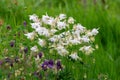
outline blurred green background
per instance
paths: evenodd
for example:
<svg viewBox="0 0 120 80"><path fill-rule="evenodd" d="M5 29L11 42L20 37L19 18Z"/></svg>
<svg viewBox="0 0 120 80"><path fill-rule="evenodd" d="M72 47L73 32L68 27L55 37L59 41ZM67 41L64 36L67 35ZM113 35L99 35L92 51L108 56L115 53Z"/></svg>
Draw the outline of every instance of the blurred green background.
<svg viewBox="0 0 120 80"><path fill-rule="evenodd" d="M68 16L72 16L72 17L77 20L75 21L80 23L84 26L90 29L95 28L93 27L100 28L99 33L97 37L96 38L96 43L100 46L98 47L100 48L93 53L95 60L96 58L96 63L86 70L87 74L87 79L85 80L98 80L98 76L101 74L103 74L107 75L108 79L109 80L120 80L120 0L0 0L0 59L4 58L3 57L13 55L14 52L15 54L18 50L16 47L15 51L14 49L9 50L9 53L11 54L8 55L5 51L6 48L10 49L9 45L9 41L14 40L18 41L17 42L17 46L22 42L27 45L30 42L26 43L24 38L24 36L21 32L21 37L16 36L15 38L14 35L16 34L23 31L23 29L27 29L24 27L23 26L23 22L26 21L28 25L27 28L28 30L30 28L29 23L30 23L28 14L29 15L34 14L34 13L40 16L41 17L42 15L47 13L47 14L51 16L55 16L59 14L60 13L64 13ZM80 76L78 75L82 75L81 71L79 70L79 66L76 65L77 68L74 70L77 72L75 72L71 70L72 73L75 73L71 76L75 77L75 80L80 80L84 79ZM10 25L12 29L11 31L8 31L6 28L7 25ZM71 62L69 66L73 64ZM89 59L87 61L89 64ZM104 80L106 79L102 79L100 80Z"/></svg>

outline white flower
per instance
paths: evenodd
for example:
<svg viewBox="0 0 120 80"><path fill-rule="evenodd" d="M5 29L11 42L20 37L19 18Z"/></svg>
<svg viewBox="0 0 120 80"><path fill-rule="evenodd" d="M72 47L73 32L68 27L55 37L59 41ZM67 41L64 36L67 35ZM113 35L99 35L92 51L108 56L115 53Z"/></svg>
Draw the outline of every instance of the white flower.
<svg viewBox="0 0 120 80"><path fill-rule="evenodd" d="M42 22L45 22L43 23L48 24L48 20L51 18L47 15L43 15L42 18Z"/></svg>
<svg viewBox="0 0 120 80"><path fill-rule="evenodd" d="M64 22L57 22L57 26L59 30L60 30L66 27L66 23Z"/></svg>
<svg viewBox="0 0 120 80"><path fill-rule="evenodd" d="M60 35L55 35L50 38L48 39L52 42L55 42L60 40L61 39Z"/></svg>
<svg viewBox="0 0 120 80"><path fill-rule="evenodd" d="M23 34L26 36L28 37L26 38L33 40L35 36L35 32L30 32L32 33Z"/></svg>
<svg viewBox="0 0 120 80"><path fill-rule="evenodd" d="M31 15L29 15L29 19L33 21L34 22L38 22L39 20L38 21L38 16L35 14Z"/></svg>
<svg viewBox="0 0 120 80"><path fill-rule="evenodd" d="M66 18L66 15L64 14L60 14L59 16L60 20L62 20Z"/></svg>
<svg viewBox="0 0 120 80"><path fill-rule="evenodd" d="M76 45L82 43L77 39L73 39L69 41L71 43Z"/></svg>
<svg viewBox="0 0 120 80"><path fill-rule="evenodd" d="M38 63L39 63L40 59L38 54L35 58L35 62Z"/></svg>
<svg viewBox="0 0 120 80"><path fill-rule="evenodd" d="M49 31L53 34L58 31L56 29L52 29Z"/></svg>
<svg viewBox="0 0 120 80"><path fill-rule="evenodd" d="M43 35L43 28L41 27L36 28L35 30L39 35Z"/></svg>
<svg viewBox="0 0 120 80"><path fill-rule="evenodd" d="M83 42L88 43L90 41L89 37L85 36L84 35L81 39Z"/></svg>
<svg viewBox="0 0 120 80"><path fill-rule="evenodd" d="M39 23L31 23L31 25L33 29L38 29L36 28L40 27L41 24Z"/></svg>
<svg viewBox="0 0 120 80"><path fill-rule="evenodd" d="M56 42L58 39L54 37L53 37L49 39L51 42Z"/></svg>
<svg viewBox="0 0 120 80"><path fill-rule="evenodd" d="M52 25L50 26L55 26L55 19L51 17L50 17L47 24Z"/></svg>
<svg viewBox="0 0 120 80"><path fill-rule="evenodd" d="M73 36L81 37L80 36L80 31L78 30L74 30L76 31L72 31Z"/></svg>
<svg viewBox="0 0 120 80"><path fill-rule="evenodd" d="M36 29L36 33L37 31L39 35L43 35L47 37L51 36L50 35L49 31L47 31L49 30L43 27L39 27L37 28Z"/></svg>
<svg viewBox="0 0 120 80"><path fill-rule="evenodd" d="M79 59L79 55L78 57L77 53L71 53L73 54L69 55L72 59L76 60Z"/></svg>
<svg viewBox="0 0 120 80"><path fill-rule="evenodd" d="M86 36L91 37L89 36L93 36L93 35L89 30L86 34Z"/></svg>
<svg viewBox="0 0 120 80"><path fill-rule="evenodd" d="M84 46L80 48L80 51L84 52L87 56L88 55L94 51L94 50L95 49L90 46Z"/></svg>
<svg viewBox="0 0 120 80"><path fill-rule="evenodd" d="M92 47L90 46L84 46L84 50L86 51L90 51L88 50Z"/></svg>
<svg viewBox="0 0 120 80"><path fill-rule="evenodd" d="M80 24L75 25L73 26L75 30L79 30L81 32L79 33L84 33L85 29L85 27L84 27Z"/></svg>
<svg viewBox="0 0 120 80"><path fill-rule="evenodd" d="M94 29L96 28L92 29L92 31L88 31L87 34L87 36L94 36L98 34L98 32L99 34L98 29Z"/></svg>
<svg viewBox="0 0 120 80"><path fill-rule="evenodd" d="M59 45L58 45L56 49L58 52L58 54L62 55L60 56L64 56L69 53L68 52L63 46Z"/></svg>
<svg viewBox="0 0 120 80"><path fill-rule="evenodd" d="M21 73L21 71L19 70L15 70L15 77L19 76Z"/></svg>
<svg viewBox="0 0 120 80"><path fill-rule="evenodd" d="M46 15L43 15L41 19L39 19L37 15L33 14L33 15L30 15L30 20L32 20L33 21L33 23L31 23L31 26L35 31L24 35L27 36L27 38L31 39L31 40L34 39L35 36L36 36L36 34L38 34L38 37L37 38L38 38L38 43L41 47L44 47L46 43L45 39L50 40L48 41L48 45L50 45L48 46L49 49L49 47L52 48L53 50L56 50L58 52L58 54L60 54L61 56L64 56L67 55L69 53L67 49L70 46L71 48L72 46L79 45L81 46L84 46L80 48L80 51L81 51L87 55L88 55L94 51L94 48L91 47L92 44L91 44L91 42L94 42L95 39L94 39L95 35L97 35L99 32L98 32L98 29L95 28L91 30L88 30L85 27L78 23L78 24L74 24L75 21L73 17L70 17L67 19L65 14L61 14L58 16L54 18L54 17L49 16L46 14ZM71 58L75 59L76 61L78 58L80 59L78 56L77 53L73 53L69 55ZM38 50L37 46L35 46L31 48L31 51L33 51L33 52L37 52ZM72 29L70 28L70 30L68 30L69 28L68 27L72 24L73 24L72 26L74 27ZM62 29L65 29L64 31L61 31ZM43 37L43 38L38 38L40 36L40 37ZM85 46L85 45L89 45L89 46ZM44 40L43 38L45 38ZM67 29L66 29L67 28Z"/></svg>
<svg viewBox="0 0 120 80"><path fill-rule="evenodd" d="M99 30L94 28L91 32L91 34L95 36L96 35L100 32L97 31Z"/></svg>
<svg viewBox="0 0 120 80"><path fill-rule="evenodd" d="M47 16L49 15L43 15L42 18L42 22L46 24L48 24L52 26L55 26L55 19L52 17Z"/></svg>
<svg viewBox="0 0 120 80"><path fill-rule="evenodd" d="M45 44L46 42L42 39L39 38L38 44L42 47L46 45Z"/></svg>
<svg viewBox="0 0 120 80"><path fill-rule="evenodd" d="M38 50L37 46L33 46L31 49L32 52L37 52Z"/></svg>
<svg viewBox="0 0 120 80"><path fill-rule="evenodd" d="M51 36L50 35L49 30L45 28L43 28L43 35L47 37Z"/></svg>
<svg viewBox="0 0 120 80"><path fill-rule="evenodd" d="M68 22L70 24L74 24L74 23L75 19L74 21L73 17L69 17Z"/></svg>

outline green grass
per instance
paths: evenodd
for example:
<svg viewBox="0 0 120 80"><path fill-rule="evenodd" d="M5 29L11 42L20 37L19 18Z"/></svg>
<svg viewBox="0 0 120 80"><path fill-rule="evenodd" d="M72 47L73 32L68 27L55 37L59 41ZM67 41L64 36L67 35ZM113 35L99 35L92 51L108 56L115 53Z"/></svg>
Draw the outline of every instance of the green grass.
<svg viewBox="0 0 120 80"><path fill-rule="evenodd" d="M17 56L20 54L19 50L21 44L30 48L30 47L35 44L26 39L23 32L26 31L31 31L29 17L28 15L35 13L36 14L40 16L40 17L47 12L47 14L51 16L55 16L59 14L60 13L64 13L68 15L66 16L71 16L75 18L77 23L78 22L79 22L84 26L90 29L95 28L93 27L100 28L99 33L96 38L96 42L99 46L99 49L94 52L91 56L85 56L84 59L85 63L86 61L86 65L82 65L78 62L73 62L68 60L68 59L60 57L61 58L63 63L66 67L66 72L72 74L68 76L72 76L75 80L83 80L83 77L85 73L87 74L87 78L84 80L98 80L98 75L103 74L108 76L108 80L120 80L120 40L120 15L120 11L119 9L120 5L120 1L118 0L107 0L106 4L103 4L98 0L98 2L95 6L92 1L93 0L89 0L89 2L85 5L79 0L28 0L17 0L18 2L16 6L14 3L15 0L0 0L0 19L4 21L3 25L1 26L0 27L0 59L2 59L8 56ZM14 71L14 69L10 70L11 69L2 70L4 69L0 67L0 80L3 80L10 71ZM17 45L13 48L11 48L9 44L11 40L15 40ZM11 29L9 30L8 31L6 27L7 25L11 25ZM23 24L24 21L27 21L27 27L24 27ZM31 78L27 76L26 80L32 80L35 78L33 77ZM93 65L92 61L94 57L95 58L95 62ZM18 36L18 33L20 33L20 36ZM63 75L67 77L68 75ZM104 7L108 6L108 8ZM102 79L100 80L104 80L106 79ZM74 69L72 67L73 65ZM67 80L67 78L66 79L63 80Z"/></svg>

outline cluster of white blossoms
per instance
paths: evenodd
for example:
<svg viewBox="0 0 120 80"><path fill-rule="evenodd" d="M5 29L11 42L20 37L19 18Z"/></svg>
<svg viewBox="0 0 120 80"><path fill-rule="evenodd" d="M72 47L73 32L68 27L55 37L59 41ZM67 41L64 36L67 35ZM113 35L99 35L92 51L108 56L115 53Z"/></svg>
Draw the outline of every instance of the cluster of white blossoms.
<svg viewBox="0 0 120 80"><path fill-rule="evenodd" d="M95 48L92 44L94 43L95 39L94 37L100 32L97 31L99 30L95 28L91 30L85 29L87 28L83 26L79 23L75 24L75 21L73 17L71 17L67 18L65 14L60 14L59 16L55 17L56 18L47 15L47 14L42 16L42 18L38 18L38 16L34 14L29 16L31 21L32 21L31 26L34 30L35 31L28 33L24 35L28 37L26 38L33 40L37 35L46 37L44 38L42 38L38 37L38 43L41 47L45 47L47 42L48 49L49 48L57 51L58 54L62 56L66 56L66 55L71 57L71 58L75 60L79 59L78 52L82 52L86 54L87 55L88 55L94 51L95 49ZM68 47L71 46L76 46L80 48L78 49L74 52L70 52ZM35 46L30 49L35 52L35 51L39 51L38 50L37 46Z"/></svg>

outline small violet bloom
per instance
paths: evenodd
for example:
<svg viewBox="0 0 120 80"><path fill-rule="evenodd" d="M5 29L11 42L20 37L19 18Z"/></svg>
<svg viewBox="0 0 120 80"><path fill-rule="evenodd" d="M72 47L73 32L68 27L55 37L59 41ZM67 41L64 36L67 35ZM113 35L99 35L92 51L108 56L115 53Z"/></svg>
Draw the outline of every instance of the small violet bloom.
<svg viewBox="0 0 120 80"><path fill-rule="evenodd" d="M27 53L28 52L28 48L26 46L24 49L24 53Z"/></svg>
<svg viewBox="0 0 120 80"><path fill-rule="evenodd" d="M23 23L24 27L28 26L27 25L27 22L25 20Z"/></svg>
<svg viewBox="0 0 120 80"><path fill-rule="evenodd" d="M47 70L48 62L49 61L44 61L42 65L42 68L45 72Z"/></svg>
<svg viewBox="0 0 120 80"><path fill-rule="evenodd" d="M57 69L58 70L62 69L62 66L61 61L57 61L56 65Z"/></svg>
<svg viewBox="0 0 120 80"><path fill-rule="evenodd" d="M15 43L15 41L11 41L10 44L11 47L14 47Z"/></svg>
<svg viewBox="0 0 120 80"><path fill-rule="evenodd" d="M4 64L3 63L2 59L1 61L0 59L0 65Z"/></svg>
<svg viewBox="0 0 120 80"><path fill-rule="evenodd" d="M49 68L53 68L54 65L54 61L53 60L49 60L48 62L48 66Z"/></svg>

